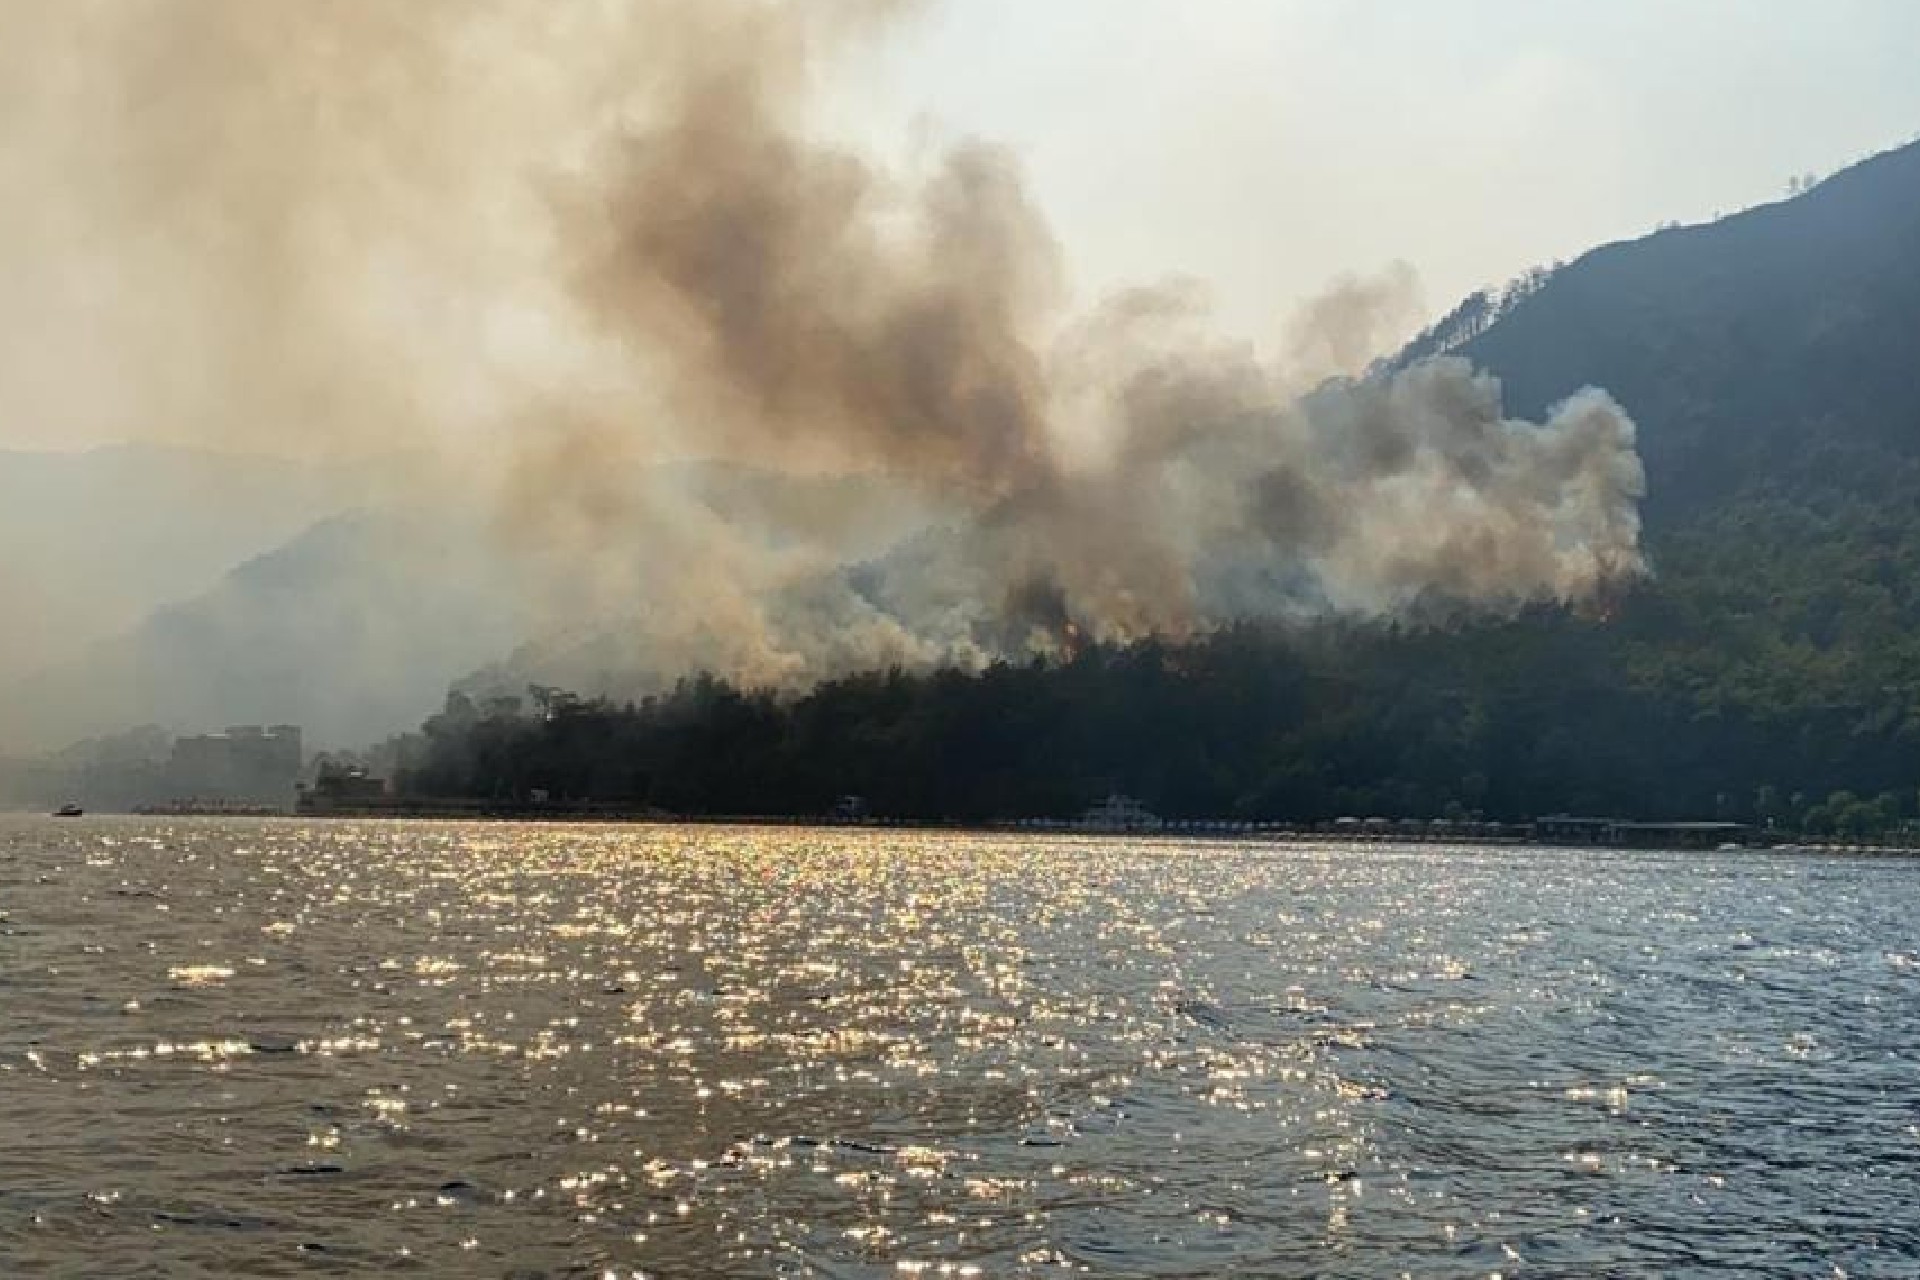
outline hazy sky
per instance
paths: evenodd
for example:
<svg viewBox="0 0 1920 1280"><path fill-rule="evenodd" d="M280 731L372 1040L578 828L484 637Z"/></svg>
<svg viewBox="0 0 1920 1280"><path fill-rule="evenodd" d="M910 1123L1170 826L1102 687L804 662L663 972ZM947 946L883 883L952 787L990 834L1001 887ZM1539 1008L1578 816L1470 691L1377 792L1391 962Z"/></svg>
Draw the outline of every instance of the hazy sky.
<svg viewBox="0 0 1920 1280"><path fill-rule="evenodd" d="M1920 5L1907 0L1521 0L1047 0L952 0L909 31L885 69L891 98L955 129L1008 139L1020 149L1085 286L1179 270L1211 281L1228 322L1256 337L1271 331L1292 302L1340 271L1369 271L1399 257L1418 270L1429 309L1438 313L1471 288L1671 220L1696 221L1780 196L1790 175L1831 170L1920 134L1920 82L1911 60L1920 43Z"/></svg>
<svg viewBox="0 0 1920 1280"><path fill-rule="evenodd" d="M1023 159L1039 201L1055 224L1083 301L1122 283L1189 274L1210 284L1226 327L1259 341L1273 336L1295 304L1344 272L1369 273L1402 259L1417 271L1429 317L1472 288L1671 220L1696 221L1780 196L1790 175L1831 170L1920 133L1920 83L1910 59L1920 44L1920 5L1908 0L1450 0L945 0L904 23L879 50L844 67L836 99L842 124L895 151L917 138L977 135L1009 143ZM52 437L0 382L0 445L83 447L70 422Z"/></svg>

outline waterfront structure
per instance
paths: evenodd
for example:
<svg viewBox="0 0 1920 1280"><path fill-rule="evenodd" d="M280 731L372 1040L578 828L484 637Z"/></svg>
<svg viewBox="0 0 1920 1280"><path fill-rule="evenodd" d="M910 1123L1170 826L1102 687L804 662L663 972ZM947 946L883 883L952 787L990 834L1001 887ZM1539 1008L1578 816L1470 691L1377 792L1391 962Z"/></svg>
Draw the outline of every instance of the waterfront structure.
<svg viewBox="0 0 1920 1280"><path fill-rule="evenodd" d="M1744 845L1755 837L1753 828L1745 824L1721 821L1679 821L1675 822L1622 822L1614 825L1611 843L1620 847L1670 849L1715 849L1728 845Z"/></svg>
<svg viewBox="0 0 1920 1280"><path fill-rule="evenodd" d="M1558 814L1539 818L1534 824L1534 838L1543 843L1570 845L1601 845L1613 843L1612 831L1620 824L1618 819L1603 817L1589 817Z"/></svg>
<svg viewBox="0 0 1920 1280"><path fill-rule="evenodd" d="M1131 797L1115 793L1086 809L1080 824L1083 829L1102 832L1131 832L1159 830L1163 825L1160 818L1147 810L1141 802Z"/></svg>
<svg viewBox="0 0 1920 1280"><path fill-rule="evenodd" d="M336 807L349 807L381 804L389 798L390 790L386 779L372 774L363 767L324 762L320 765L313 787L301 787L299 808L303 811Z"/></svg>
<svg viewBox="0 0 1920 1280"><path fill-rule="evenodd" d="M242 803L283 808L291 804L303 762L301 728L293 724L229 726L223 733L184 736L175 740L164 772L166 792L177 801Z"/></svg>
<svg viewBox="0 0 1920 1280"><path fill-rule="evenodd" d="M1725 845L1745 844L1754 838L1754 828L1745 824L1721 821L1637 821L1614 818L1551 815L1534 821L1532 837L1543 844L1604 846L1620 848L1715 849Z"/></svg>

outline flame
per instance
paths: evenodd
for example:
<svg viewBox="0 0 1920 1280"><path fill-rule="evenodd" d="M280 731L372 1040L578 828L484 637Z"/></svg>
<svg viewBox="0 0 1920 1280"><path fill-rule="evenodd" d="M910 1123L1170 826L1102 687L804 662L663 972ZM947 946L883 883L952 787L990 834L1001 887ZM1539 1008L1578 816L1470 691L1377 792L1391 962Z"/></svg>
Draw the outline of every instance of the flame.
<svg viewBox="0 0 1920 1280"><path fill-rule="evenodd" d="M1602 574L1595 583L1588 598L1574 606L1578 614L1601 625L1610 625L1618 619L1625 602L1635 583L1635 577L1632 573L1616 570Z"/></svg>

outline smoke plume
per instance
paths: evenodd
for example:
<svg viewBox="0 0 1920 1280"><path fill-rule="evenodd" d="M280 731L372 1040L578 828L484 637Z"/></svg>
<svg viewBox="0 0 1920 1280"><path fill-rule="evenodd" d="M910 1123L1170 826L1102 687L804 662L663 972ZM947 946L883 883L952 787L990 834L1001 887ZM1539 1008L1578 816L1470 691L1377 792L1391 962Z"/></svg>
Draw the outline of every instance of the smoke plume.
<svg viewBox="0 0 1920 1280"><path fill-rule="evenodd" d="M872 661L958 659L1258 617L1579 599L1640 568L1633 424L1604 392L1585 391L1536 424L1507 419L1496 382L1451 358L1367 374L1363 367L1414 306L1409 270L1344 281L1294 319L1277 360L1209 333L1204 296L1179 282L1130 291L1073 315L1060 251L1007 149L970 139L892 166L834 139L821 120L822 89L914 6L873 0L621 0L565 5L486 0L0 0L0 254L37 322L0 353L0 412L89 433L212 441L283 453L404 451L409 498L424 504L487 494L501 553L550 626L529 653L602 671L714 665L756 678L793 681ZM848 539L844 511L719 508L690 491L670 464L703 457L801 475L878 475L913 498L919 533L884 545Z"/></svg>

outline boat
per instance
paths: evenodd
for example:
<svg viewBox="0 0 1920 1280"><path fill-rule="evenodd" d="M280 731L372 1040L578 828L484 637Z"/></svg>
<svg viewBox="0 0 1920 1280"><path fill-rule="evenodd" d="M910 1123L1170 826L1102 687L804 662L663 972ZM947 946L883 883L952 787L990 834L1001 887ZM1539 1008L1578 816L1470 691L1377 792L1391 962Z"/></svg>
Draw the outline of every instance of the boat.
<svg viewBox="0 0 1920 1280"><path fill-rule="evenodd" d="M1134 798L1114 793L1087 809L1077 825L1083 830L1104 833L1123 833L1159 831L1163 825L1160 819L1146 809L1142 803Z"/></svg>
<svg viewBox="0 0 1920 1280"><path fill-rule="evenodd" d="M83 817L84 811L80 805L73 803L66 803L55 810L52 816L63 818Z"/></svg>

